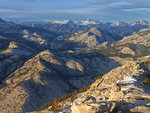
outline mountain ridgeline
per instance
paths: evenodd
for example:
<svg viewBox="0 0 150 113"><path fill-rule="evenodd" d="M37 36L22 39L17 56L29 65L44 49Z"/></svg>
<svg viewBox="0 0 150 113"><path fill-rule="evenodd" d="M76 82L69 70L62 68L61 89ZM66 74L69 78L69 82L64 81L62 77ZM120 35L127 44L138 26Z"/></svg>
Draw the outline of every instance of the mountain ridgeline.
<svg viewBox="0 0 150 113"><path fill-rule="evenodd" d="M121 22L112 23L108 22L102 22L91 20L87 20L76 23L69 20L60 21L56 20L52 21L30 22L7 22L1 19L0 20L0 113L23 113L35 111L39 109L39 113L45 112L50 113L56 112L79 113L92 113L108 111L113 113L114 112L125 111L125 107L128 106L128 111L138 111L138 109L144 109L143 112L149 112L148 108L149 104L149 94L148 90L149 80L149 62L145 62L150 58L150 21L142 20L129 23ZM124 84L116 81L124 81L128 79L132 81L136 80L136 84L132 83L133 84ZM146 99L146 103L142 100L134 99L129 95L132 90L134 96ZM92 97L95 102L88 102ZM143 102L140 105L135 102ZM103 105L105 109L100 109ZM61 103L57 101L61 99ZM110 108L112 109L106 109L106 107ZM118 97L114 96L118 94ZM140 96L144 94L144 97Z"/></svg>

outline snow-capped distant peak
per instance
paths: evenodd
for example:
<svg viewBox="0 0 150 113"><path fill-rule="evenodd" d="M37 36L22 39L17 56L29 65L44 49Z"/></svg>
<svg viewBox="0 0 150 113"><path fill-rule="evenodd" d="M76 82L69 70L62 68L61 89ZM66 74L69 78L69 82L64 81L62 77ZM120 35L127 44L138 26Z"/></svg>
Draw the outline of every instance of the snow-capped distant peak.
<svg viewBox="0 0 150 113"><path fill-rule="evenodd" d="M118 21L119 22L116 22L112 23L112 26L123 26L127 25L127 23Z"/></svg>
<svg viewBox="0 0 150 113"><path fill-rule="evenodd" d="M57 20L53 20L52 23L55 24L66 24L70 23L70 20L63 20L61 21Z"/></svg>
<svg viewBox="0 0 150 113"><path fill-rule="evenodd" d="M138 25L150 25L150 21L143 20L140 20L130 23L131 26Z"/></svg>
<svg viewBox="0 0 150 113"><path fill-rule="evenodd" d="M93 20L83 20L85 21L81 21L81 25L94 25L99 24L99 23Z"/></svg>

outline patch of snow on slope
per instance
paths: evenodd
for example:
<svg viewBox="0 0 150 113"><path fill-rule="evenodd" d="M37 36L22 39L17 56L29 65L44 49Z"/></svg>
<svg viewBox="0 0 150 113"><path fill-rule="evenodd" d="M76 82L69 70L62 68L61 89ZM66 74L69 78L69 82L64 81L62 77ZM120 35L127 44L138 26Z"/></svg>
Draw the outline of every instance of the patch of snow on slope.
<svg viewBox="0 0 150 113"><path fill-rule="evenodd" d="M81 25L94 25L99 24L95 21L91 20L84 20L86 21L81 21Z"/></svg>
<svg viewBox="0 0 150 113"><path fill-rule="evenodd" d="M136 78L135 78L132 76L124 76L123 80L121 81L117 81L117 83L129 84L137 82Z"/></svg>
<svg viewBox="0 0 150 113"><path fill-rule="evenodd" d="M65 20L59 21L55 20L53 21L52 22L52 23L57 24L65 24L69 23L69 20Z"/></svg>

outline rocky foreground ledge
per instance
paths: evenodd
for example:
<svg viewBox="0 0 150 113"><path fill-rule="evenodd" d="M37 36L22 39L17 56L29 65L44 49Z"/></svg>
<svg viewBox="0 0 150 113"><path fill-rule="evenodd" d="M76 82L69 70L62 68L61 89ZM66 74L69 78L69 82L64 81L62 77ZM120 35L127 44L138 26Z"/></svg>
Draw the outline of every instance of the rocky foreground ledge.
<svg viewBox="0 0 150 113"><path fill-rule="evenodd" d="M150 86L149 81L150 77L149 66L149 62L140 63L134 62L128 62L127 64L117 68L104 75L103 77L99 77L90 87L86 92L77 94L76 98L75 100L71 102L70 99L66 99L66 100L59 103L58 108L52 111L48 110L52 108L51 107L50 105L46 110L34 112L32 113L150 113Z"/></svg>

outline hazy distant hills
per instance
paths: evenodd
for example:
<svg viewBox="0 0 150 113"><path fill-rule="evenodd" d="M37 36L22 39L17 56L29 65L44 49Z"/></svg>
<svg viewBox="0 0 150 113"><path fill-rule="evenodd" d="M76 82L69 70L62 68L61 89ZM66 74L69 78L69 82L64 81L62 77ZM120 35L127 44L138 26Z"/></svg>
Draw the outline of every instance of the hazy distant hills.
<svg viewBox="0 0 150 113"><path fill-rule="evenodd" d="M30 22L18 23L25 26L26 26L42 28L44 29L58 33L65 33L69 34L85 30L87 30L92 27L98 27L98 28L106 30L111 33L118 35L120 35L120 37L128 36L135 32L137 32L141 29L149 28L150 26L150 21L146 20L141 20L128 23L124 22L112 22L114 23L108 22L101 22L93 20L85 20L77 22L70 21L70 20L59 21L53 20L55 21L48 21L34 22Z"/></svg>
<svg viewBox="0 0 150 113"><path fill-rule="evenodd" d="M123 22L113 22L115 23L107 22L102 22L91 20L87 20L81 21L77 23L74 22L69 20L60 21L52 20L54 21L49 21L33 22L29 22L19 23L19 25L22 25L27 26L33 28L40 28L57 33L59 33L62 35L58 37L58 39L63 40L68 40L79 44L80 41L80 45L89 46L91 46L99 44L106 41L114 41L122 39L124 36L128 36L134 34L132 33L137 32L142 29L146 29L150 27L150 21L142 20L137 21L129 23ZM99 36L90 32L90 28L91 30L94 26L98 30L94 31L103 32L102 35L103 36Z"/></svg>
<svg viewBox="0 0 150 113"><path fill-rule="evenodd" d="M47 21L35 22L31 22L17 23L17 24L31 27L36 28L42 28L47 30L50 31L57 33L61 33L62 34L66 33L68 34L76 32L82 30L86 30L87 28L87 27L75 24L74 22L69 20L59 21L53 20L55 21Z"/></svg>
<svg viewBox="0 0 150 113"><path fill-rule="evenodd" d="M142 29L149 28L150 28L150 22L149 20L145 21L147 20L141 20L129 23L123 22L113 22L115 23L107 22L102 22L91 20L87 20L79 22L79 24L90 27L99 27L101 29L107 30L108 32L119 35L122 37L131 35L132 34L135 32L137 32Z"/></svg>

